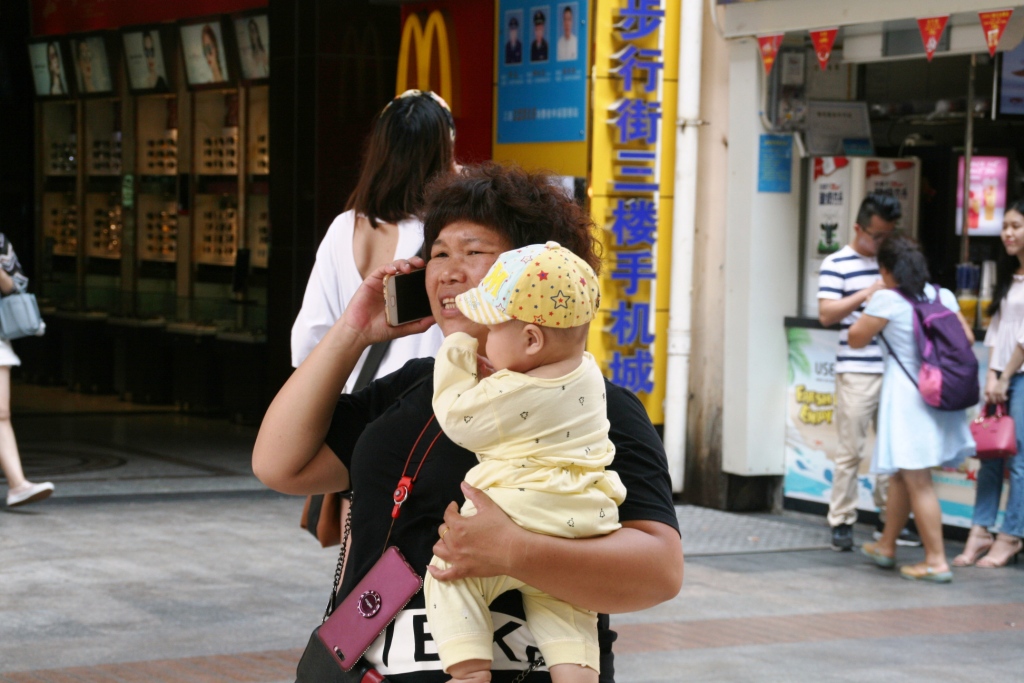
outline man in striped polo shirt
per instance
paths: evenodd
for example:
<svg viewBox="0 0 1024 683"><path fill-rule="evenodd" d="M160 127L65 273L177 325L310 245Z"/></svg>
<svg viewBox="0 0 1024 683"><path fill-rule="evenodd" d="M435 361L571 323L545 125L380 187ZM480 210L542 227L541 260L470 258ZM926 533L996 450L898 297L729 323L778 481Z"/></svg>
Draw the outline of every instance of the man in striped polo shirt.
<svg viewBox="0 0 1024 683"><path fill-rule="evenodd" d="M849 327L859 318L871 294L885 287L880 277L876 256L880 242L894 230L896 221L901 217L901 206L895 197L875 192L868 195L861 203L850 243L824 260L820 270L818 294L820 323L827 327L840 323L840 335L835 367L835 416L838 440L828 518L831 529L831 545L834 550L847 551L853 549L853 526L857 518L857 479L862 458L871 454L865 452L869 427L876 418L884 367L882 352L877 339L862 349L850 349L847 339ZM874 503L884 512L888 477L879 477L874 492Z"/></svg>

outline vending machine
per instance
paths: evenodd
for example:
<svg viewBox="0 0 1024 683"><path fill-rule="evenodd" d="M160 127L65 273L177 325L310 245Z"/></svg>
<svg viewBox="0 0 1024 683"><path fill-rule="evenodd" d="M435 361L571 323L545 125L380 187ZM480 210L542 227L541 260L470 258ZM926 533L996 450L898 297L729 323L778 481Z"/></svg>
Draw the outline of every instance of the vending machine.
<svg viewBox="0 0 1024 683"><path fill-rule="evenodd" d="M841 156L809 157L806 194L807 207L802 264L801 316L815 318L818 314L817 286L821 265L825 258L850 242L860 203L867 194L878 191L893 195L900 201L903 214L896 227L912 237L917 235L921 163L916 157L888 158Z"/></svg>

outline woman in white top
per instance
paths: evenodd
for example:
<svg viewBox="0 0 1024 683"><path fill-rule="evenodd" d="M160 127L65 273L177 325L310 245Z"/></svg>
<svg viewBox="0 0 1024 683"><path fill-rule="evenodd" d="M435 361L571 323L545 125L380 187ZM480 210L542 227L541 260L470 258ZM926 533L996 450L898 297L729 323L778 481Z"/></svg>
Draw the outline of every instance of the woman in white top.
<svg viewBox="0 0 1024 683"><path fill-rule="evenodd" d="M454 170L454 122L447 104L435 93L409 90L394 99L382 110L368 139L357 186L349 198L344 212L333 221L319 247L300 311L293 326L291 340L293 366L297 367L344 312L349 302L367 275L385 264L417 255L423 244L423 226L419 217L425 184L434 176ZM444 337L434 325L427 332L393 340L375 376L381 377L402 367L410 359L434 356ZM349 394L366 358L368 351L361 356L344 389Z"/></svg>
<svg viewBox="0 0 1024 683"><path fill-rule="evenodd" d="M27 480L24 474L10 415L10 367L20 365L20 361L8 340L0 339L0 466L9 486L6 501L8 508L44 500L53 493L54 487L51 482L34 483ZM0 232L0 296L26 291L28 279L24 274L11 244L4 234Z"/></svg>
<svg viewBox="0 0 1024 683"><path fill-rule="evenodd" d="M953 560L954 566L1003 567L1021 552L1024 533L1024 448L1021 443L1024 432L1024 346L1024 219L1024 201L1017 201L1005 213L1001 236L1006 252L997 265L997 281L989 312L992 318L985 337L985 345L990 347L989 366L985 387L985 402L997 404L1009 401L1009 412L1016 426L1018 455L1007 458L982 460L977 476L976 498L971 529L964 551ZM1009 492L1004 515L998 534L995 539L988 529L996 524L1005 470L1009 475Z"/></svg>

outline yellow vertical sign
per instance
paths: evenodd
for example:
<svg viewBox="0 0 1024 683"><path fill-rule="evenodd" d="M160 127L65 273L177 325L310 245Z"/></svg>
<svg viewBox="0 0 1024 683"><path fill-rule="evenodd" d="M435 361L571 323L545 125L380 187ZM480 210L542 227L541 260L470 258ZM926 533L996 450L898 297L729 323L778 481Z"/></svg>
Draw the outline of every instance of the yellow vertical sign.
<svg viewBox="0 0 1024 683"><path fill-rule="evenodd" d="M669 289L675 153L675 128L677 101L680 3L670 0L595 0L595 41L592 94L591 179L591 215L599 230L605 256L602 277L602 315L592 327L588 346L612 381L630 389L639 396L654 423L663 423L669 304Z"/></svg>

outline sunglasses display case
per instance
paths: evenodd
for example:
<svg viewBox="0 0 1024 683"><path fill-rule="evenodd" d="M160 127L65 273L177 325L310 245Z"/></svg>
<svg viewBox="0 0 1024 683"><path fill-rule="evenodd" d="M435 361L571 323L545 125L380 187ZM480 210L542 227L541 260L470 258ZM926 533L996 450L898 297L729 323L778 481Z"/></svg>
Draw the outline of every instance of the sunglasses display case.
<svg viewBox="0 0 1024 683"><path fill-rule="evenodd" d="M117 365L129 378L152 376L154 349L172 348L192 330L206 335L239 334L247 340L262 339L266 328L266 284L270 250L269 62L262 61L270 40L265 9L260 16L216 17L62 36L39 44L33 73L41 84L59 62L65 76L60 88L36 89L36 245L32 270L34 292L53 323L51 339L58 340L63 325L84 335L82 321L112 328ZM69 387L113 387L124 397L158 397L167 393L123 378L109 381L68 377ZM241 68L237 29L249 40L249 70ZM214 404L176 391L172 400L190 406ZM46 59L51 42L59 47L61 59ZM105 347L108 340L83 340L83 347ZM148 355L136 350L143 335Z"/></svg>

